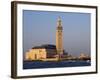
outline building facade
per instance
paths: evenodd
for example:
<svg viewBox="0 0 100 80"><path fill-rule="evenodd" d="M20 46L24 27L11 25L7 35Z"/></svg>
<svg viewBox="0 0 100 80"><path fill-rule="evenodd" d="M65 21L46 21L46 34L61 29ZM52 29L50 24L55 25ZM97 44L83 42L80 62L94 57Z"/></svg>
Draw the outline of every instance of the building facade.
<svg viewBox="0 0 100 80"><path fill-rule="evenodd" d="M48 58L54 58L57 53L56 50L56 46L54 45L41 45L43 46L38 46L34 47L27 52L26 51L26 55L25 59L28 60L40 60Z"/></svg>
<svg viewBox="0 0 100 80"><path fill-rule="evenodd" d="M42 48L38 49L31 49L27 52L26 53L26 60L33 60L46 59L46 50Z"/></svg>

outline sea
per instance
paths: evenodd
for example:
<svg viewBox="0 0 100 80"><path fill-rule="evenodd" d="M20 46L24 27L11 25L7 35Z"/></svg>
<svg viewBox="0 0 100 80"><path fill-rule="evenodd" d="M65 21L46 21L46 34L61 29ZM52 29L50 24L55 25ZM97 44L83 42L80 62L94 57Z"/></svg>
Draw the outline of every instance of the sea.
<svg viewBox="0 0 100 80"><path fill-rule="evenodd" d="M68 60L70 61L23 61L23 69L35 69L48 68L54 68L67 67L78 67L87 66L91 66L91 61L88 60L86 61L81 60L83 61L74 61Z"/></svg>

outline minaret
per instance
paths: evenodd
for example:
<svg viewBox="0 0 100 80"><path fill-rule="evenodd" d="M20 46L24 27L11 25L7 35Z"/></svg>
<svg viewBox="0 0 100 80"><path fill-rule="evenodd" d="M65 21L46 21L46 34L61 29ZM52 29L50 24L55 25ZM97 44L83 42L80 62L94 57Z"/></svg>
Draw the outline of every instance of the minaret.
<svg viewBox="0 0 100 80"><path fill-rule="evenodd" d="M57 54L59 55L63 54L63 33L62 32L63 30L61 18L59 17L57 22L56 35L56 44Z"/></svg>

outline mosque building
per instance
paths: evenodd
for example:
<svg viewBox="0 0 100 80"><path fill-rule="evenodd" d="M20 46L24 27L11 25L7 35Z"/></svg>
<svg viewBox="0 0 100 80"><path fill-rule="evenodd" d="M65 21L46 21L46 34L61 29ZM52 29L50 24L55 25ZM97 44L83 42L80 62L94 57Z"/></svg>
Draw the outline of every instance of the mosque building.
<svg viewBox="0 0 100 80"><path fill-rule="evenodd" d="M49 44L45 44L40 46L36 46L31 49L27 52L26 51L25 58L27 60L38 60L50 58L60 57L62 57L60 56L64 54L63 43L63 30L61 18L59 17L57 22L56 33L56 45Z"/></svg>

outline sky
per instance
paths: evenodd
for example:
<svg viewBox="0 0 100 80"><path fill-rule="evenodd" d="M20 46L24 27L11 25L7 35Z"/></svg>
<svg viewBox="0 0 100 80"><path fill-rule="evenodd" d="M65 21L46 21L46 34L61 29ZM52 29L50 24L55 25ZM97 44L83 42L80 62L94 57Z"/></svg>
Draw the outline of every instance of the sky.
<svg viewBox="0 0 100 80"><path fill-rule="evenodd" d="M27 10L23 10L23 51L24 55L26 51L27 52L30 49L35 46L39 46L43 44L54 44L55 46L56 42L56 30L58 17L60 16L62 21L63 33L63 46L65 51L74 56L78 56L81 54L79 53L84 53L88 55L90 55L90 36L91 28L90 30L91 22L90 24L91 17L90 13L81 13L77 12L79 13L73 12L64 12L48 11L41 11Z"/></svg>

